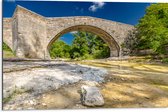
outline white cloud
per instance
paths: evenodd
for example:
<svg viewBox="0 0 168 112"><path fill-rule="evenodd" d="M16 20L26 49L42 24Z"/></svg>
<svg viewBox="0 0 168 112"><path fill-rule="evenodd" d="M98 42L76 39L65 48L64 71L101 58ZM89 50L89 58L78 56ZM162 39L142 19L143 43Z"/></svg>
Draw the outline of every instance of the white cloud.
<svg viewBox="0 0 168 112"><path fill-rule="evenodd" d="M106 4L103 2L93 2L93 6L92 4L89 8L90 11L95 12L99 9L100 9Z"/></svg>
<svg viewBox="0 0 168 112"><path fill-rule="evenodd" d="M75 34L79 31L71 31L73 32L69 32L72 34Z"/></svg>
<svg viewBox="0 0 168 112"><path fill-rule="evenodd" d="M60 39L65 39L65 37L63 36L61 36Z"/></svg>

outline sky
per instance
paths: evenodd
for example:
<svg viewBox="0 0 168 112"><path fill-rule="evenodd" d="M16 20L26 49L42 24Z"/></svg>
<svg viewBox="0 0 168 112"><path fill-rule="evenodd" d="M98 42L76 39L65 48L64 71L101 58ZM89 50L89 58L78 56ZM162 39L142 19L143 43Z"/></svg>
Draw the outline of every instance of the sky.
<svg viewBox="0 0 168 112"><path fill-rule="evenodd" d="M14 11L17 5L19 5L26 8L43 16L48 17L59 17L78 16L89 16L101 18L114 21L120 22L132 25L136 25L137 24L139 19L144 16L146 7L147 7L151 4L149 3L133 3L105 2L75 2L47 1L26 1L8 0L4 0L3 3L3 17L12 17ZM61 36L63 37L59 38L69 44L71 44L73 39L72 33L68 33L64 35Z"/></svg>

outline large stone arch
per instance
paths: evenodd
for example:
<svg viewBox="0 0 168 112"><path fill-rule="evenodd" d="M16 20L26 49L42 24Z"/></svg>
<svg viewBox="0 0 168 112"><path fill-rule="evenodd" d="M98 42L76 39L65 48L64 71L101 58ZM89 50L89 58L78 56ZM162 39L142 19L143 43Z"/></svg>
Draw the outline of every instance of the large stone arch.
<svg viewBox="0 0 168 112"><path fill-rule="evenodd" d="M46 18L47 22L47 35L49 46L50 44L50 40L51 42L56 39L61 35L59 34L61 34L75 30L83 30L87 31L92 32L98 35L109 45L111 52L111 57L122 57L123 55L123 50L121 46L124 42L125 39L129 36L130 32L130 31L134 30L134 27L130 25L112 21L99 18L84 16L76 16L72 17L67 17L53 18L55 17ZM47 51L48 49L46 49L46 53L44 54L48 54ZM48 44L47 47L48 48Z"/></svg>
<svg viewBox="0 0 168 112"><path fill-rule="evenodd" d="M47 52L49 52L50 47L54 41L56 41L59 37L60 39L60 36L69 32L76 31L87 31L93 33L97 35L104 40L105 44L106 42L110 49L110 57L117 57L119 56L120 48L120 47L113 37L108 33L100 28L94 26L88 25L73 25L75 26L71 26L64 29L60 32L56 34L52 39L51 37L47 46Z"/></svg>

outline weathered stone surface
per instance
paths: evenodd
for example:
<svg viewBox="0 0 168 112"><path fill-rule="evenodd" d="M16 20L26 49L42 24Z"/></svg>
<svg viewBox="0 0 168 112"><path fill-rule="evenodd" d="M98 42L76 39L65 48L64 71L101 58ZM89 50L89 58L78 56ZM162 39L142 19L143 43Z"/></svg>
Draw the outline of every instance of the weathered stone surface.
<svg viewBox="0 0 168 112"><path fill-rule="evenodd" d="M13 70L12 72L4 73L3 80L3 88L4 86L3 93L3 97L5 98L9 96L15 91L33 91L32 95L33 94L36 95L51 90L55 90L64 85L66 85L74 83L82 80L83 81L91 81L100 82L104 81L104 78L108 71L102 68L93 67L80 65L76 65L67 63L59 62L48 63L48 67L47 64L47 62L41 63L35 63L34 61L34 65L35 67L39 64L40 65L46 66L45 68L30 68L27 66L33 67L33 63L29 63L25 62L26 63L19 62L21 63L14 63L13 61L9 67L15 69L15 67L17 68L17 72L16 72ZM19 67L21 70L22 68L20 65L26 66L30 69L27 69L19 71ZM4 66L9 66L7 65L11 63L6 64L4 62ZM81 74L79 70L83 71ZM12 65L13 63L14 65L13 67Z"/></svg>
<svg viewBox="0 0 168 112"><path fill-rule="evenodd" d="M104 105L104 101L103 97L100 92L98 88L96 87L82 86L81 89L82 94L81 92L81 98L83 105L90 106L100 106Z"/></svg>
<svg viewBox="0 0 168 112"><path fill-rule="evenodd" d="M12 42L12 22L11 24L12 19L10 18L6 18L4 19L3 20L3 42L4 42L12 49L13 48L12 45L13 45Z"/></svg>
<svg viewBox="0 0 168 112"><path fill-rule="evenodd" d="M131 31L135 29L134 27L130 25L112 21L99 18L85 16L67 17L54 18L54 17L47 18L33 12L20 6L17 6L17 7L12 18L4 18L3 21L3 37L5 42L11 47L18 57L23 58L39 58L43 59L50 58L49 53L48 51L52 43L56 40L63 34L73 31L80 30L86 31L94 33L98 35L108 44L110 49L111 57L118 57L122 56L122 49L121 44L126 40L124 39L129 37Z"/></svg>
<svg viewBox="0 0 168 112"><path fill-rule="evenodd" d="M51 91L56 90L66 85L74 84L74 87L78 81L83 82L88 84L89 85L97 86L98 84L96 80L92 77L98 76L96 77L101 77L100 81L104 81L101 79L106 76L106 72L100 72L102 71L106 71L102 68L98 68L96 67L77 65L79 64L74 64L62 62L48 62L43 62L3 62L3 66L4 65L6 69L9 68L13 69L13 71L3 73L3 101L10 98L10 100L5 103L3 103L3 109L8 110L28 109L32 109L30 107L35 108L33 107L39 105L39 101L41 94L44 99L46 91L47 93ZM71 101L67 101L68 99L66 95L64 100L61 99L65 97L60 97L58 96L53 98L57 98L51 101L57 100L59 105L57 105L59 109L60 108L64 107L65 109L67 104L68 105L72 103ZM77 92L76 89L68 88L71 90L66 90L68 94L78 95L77 99L80 101L80 96ZM50 107L43 102L41 102L43 107L51 108L52 106ZM23 70L22 71L22 66L27 66L27 69ZM83 77L90 73L89 78L87 78ZM83 71L83 74L78 71L79 69ZM39 65L42 66L44 67L40 68L39 69ZM50 100L50 97L45 98L49 100ZM59 100L65 101L66 102L60 102ZM17 68L17 71L15 71L15 68ZM83 108L84 106L80 107L78 108ZM88 71L92 71L93 72L88 72ZM60 93L56 94L59 95ZM11 96L13 97L8 97Z"/></svg>
<svg viewBox="0 0 168 112"><path fill-rule="evenodd" d="M83 84L89 86L100 86L100 84L98 82L94 81L90 81L86 80L88 81L83 81Z"/></svg>

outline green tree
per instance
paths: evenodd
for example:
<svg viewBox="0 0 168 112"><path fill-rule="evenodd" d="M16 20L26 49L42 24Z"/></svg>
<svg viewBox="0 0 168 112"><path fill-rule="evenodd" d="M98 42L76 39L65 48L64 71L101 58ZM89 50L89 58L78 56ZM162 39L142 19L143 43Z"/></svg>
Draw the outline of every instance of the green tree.
<svg viewBox="0 0 168 112"><path fill-rule="evenodd" d="M70 53L71 47L61 40L57 40L59 41L55 41L52 45L51 44L50 51L49 50L51 58L58 58L56 57L65 58L69 58L70 56L69 51Z"/></svg>
<svg viewBox="0 0 168 112"><path fill-rule="evenodd" d="M89 48L87 38L87 33L85 32L80 31L75 34L74 35L75 39L73 41L72 45L71 56L73 59L78 58L83 58L87 55L89 54Z"/></svg>
<svg viewBox="0 0 168 112"><path fill-rule="evenodd" d="M83 31L78 31L77 33L73 34L74 38L74 39L71 46L66 44L66 43L61 40L54 42L50 48L50 54L51 58L58 58L56 57L65 58L78 59L80 60L87 59L104 58L109 57L110 51L108 45L98 36L92 33L87 32Z"/></svg>
<svg viewBox="0 0 168 112"><path fill-rule="evenodd" d="M166 52L165 46L168 45L168 4L159 3L157 4L153 4L149 6L146 10L146 14L140 20L138 25L137 26L138 33L137 36L139 42L137 47L140 49L151 49L156 53L161 54L165 54Z"/></svg>
<svg viewBox="0 0 168 112"><path fill-rule="evenodd" d="M73 58L89 59L89 58L93 59L98 58L104 58L109 57L110 53L110 51L108 45L98 36L92 33L87 32L83 31L79 31L78 33L74 34L75 39L74 40L72 44L72 49L71 54Z"/></svg>

